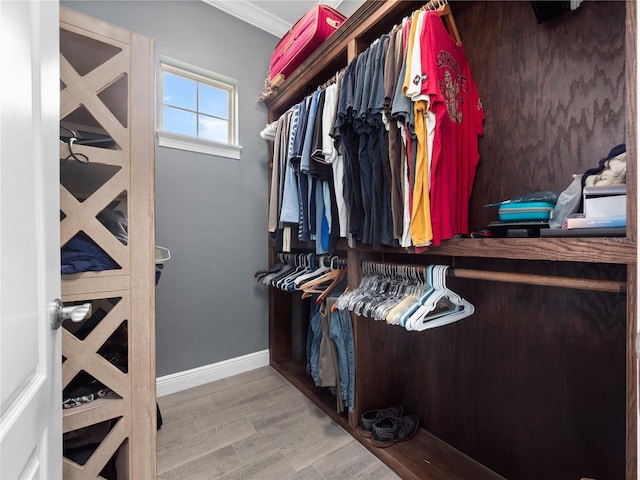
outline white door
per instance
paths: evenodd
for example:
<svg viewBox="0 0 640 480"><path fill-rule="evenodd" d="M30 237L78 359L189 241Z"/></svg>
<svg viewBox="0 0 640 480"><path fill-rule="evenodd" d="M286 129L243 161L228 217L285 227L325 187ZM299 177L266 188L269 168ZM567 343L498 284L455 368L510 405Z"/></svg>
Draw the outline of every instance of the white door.
<svg viewBox="0 0 640 480"><path fill-rule="evenodd" d="M56 1L0 0L0 158L0 480L62 478L61 331L52 329L48 313L48 304L60 296L58 115L59 109L59 7Z"/></svg>

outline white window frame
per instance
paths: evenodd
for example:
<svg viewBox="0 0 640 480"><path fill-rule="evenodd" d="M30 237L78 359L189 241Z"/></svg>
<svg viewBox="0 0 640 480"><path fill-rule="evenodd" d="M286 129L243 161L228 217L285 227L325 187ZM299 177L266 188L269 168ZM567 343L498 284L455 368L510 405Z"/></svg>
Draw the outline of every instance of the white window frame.
<svg viewBox="0 0 640 480"><path fill-rule="evenodd" d="M238 143L238 81L229 77L168 57L160 55L158 90L158 125L156 133L159 146L224 157L232 159L240 159L242 148ZM229 91L229 125L230 139L228 143L214 141L192 136L179 134L163 130L163 76L163 72L167 72Z"/></svg>

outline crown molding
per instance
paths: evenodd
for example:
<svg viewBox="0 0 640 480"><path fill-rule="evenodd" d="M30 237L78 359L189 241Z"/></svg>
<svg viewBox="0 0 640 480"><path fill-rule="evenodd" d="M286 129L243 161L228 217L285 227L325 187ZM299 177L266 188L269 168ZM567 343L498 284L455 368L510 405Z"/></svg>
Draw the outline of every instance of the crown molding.
<svg viewBox="0 0 640 480"><path fill-rule="evenodd" d="M220 10L241 20L267 32L279 38L283 37L289 30L292 25L257 5L260 1L236 0L201 0L204 2ZM342 0L325 0L323 3L336 8L344 1Z"/></svg>

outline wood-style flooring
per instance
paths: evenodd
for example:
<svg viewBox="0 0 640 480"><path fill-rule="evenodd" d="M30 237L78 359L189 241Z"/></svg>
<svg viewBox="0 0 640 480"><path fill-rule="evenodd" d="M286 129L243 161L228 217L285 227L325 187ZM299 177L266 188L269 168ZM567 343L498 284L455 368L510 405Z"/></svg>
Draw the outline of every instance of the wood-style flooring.
<svg viewBox="0 0 640 480"><path fill-rule="evenodd" d="M400 478L370 452L270 367L266 367L159 398L158 402L164 423L157 437L157 467L159 480L183 480L192 479L217 480L395 480Z"/></svg>

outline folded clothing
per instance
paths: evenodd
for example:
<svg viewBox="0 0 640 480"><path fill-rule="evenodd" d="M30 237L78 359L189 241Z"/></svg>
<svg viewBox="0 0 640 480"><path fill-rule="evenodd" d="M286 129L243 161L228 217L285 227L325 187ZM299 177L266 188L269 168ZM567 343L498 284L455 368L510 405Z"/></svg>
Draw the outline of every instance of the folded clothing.
<svg viewBox="0 0 640 480"><path fill-rule="evenodd" d="M86 271L96 271L120 269L120 266L111 258L83 232L80 232L66 243L61 250L61 274L71 274Z"/></svg>

